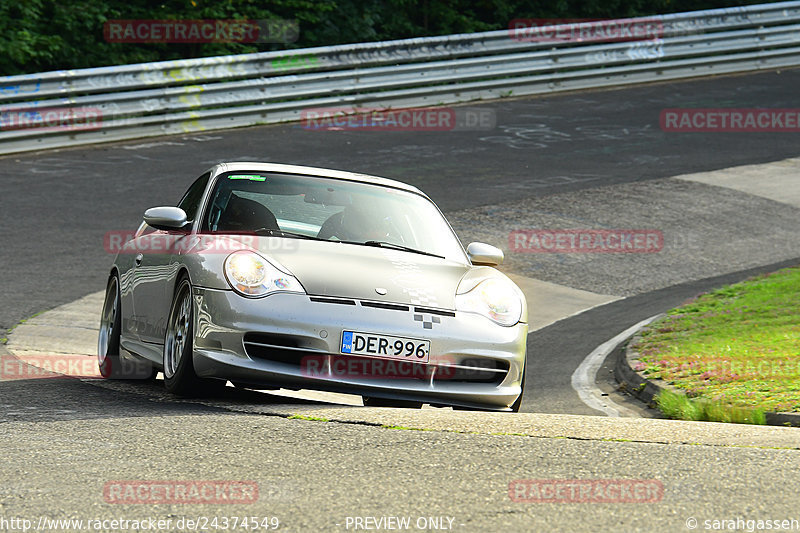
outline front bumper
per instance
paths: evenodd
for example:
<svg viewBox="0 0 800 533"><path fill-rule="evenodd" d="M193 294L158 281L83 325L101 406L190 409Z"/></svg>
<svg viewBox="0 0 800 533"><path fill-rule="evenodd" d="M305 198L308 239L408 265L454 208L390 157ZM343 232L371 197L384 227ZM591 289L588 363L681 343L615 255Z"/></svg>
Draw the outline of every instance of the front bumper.
<svg viewBox="0 0 800 533"><path fill-rule="evenodd" d="M501 410L508 408L519 397L526 350L527 324L502 327L479 315L459 312L455 313L411 306L375 307L376 303L339 298L312 297L304 294L277 293L261 299L247 299L231 291L195 288L194 365L198 376L220 378L252 385L263 385L294 389L306 388L395 399L415 400L428 403ZM423 364L340 354L342 333L346 330L430 340L429 364Z"/></svg>

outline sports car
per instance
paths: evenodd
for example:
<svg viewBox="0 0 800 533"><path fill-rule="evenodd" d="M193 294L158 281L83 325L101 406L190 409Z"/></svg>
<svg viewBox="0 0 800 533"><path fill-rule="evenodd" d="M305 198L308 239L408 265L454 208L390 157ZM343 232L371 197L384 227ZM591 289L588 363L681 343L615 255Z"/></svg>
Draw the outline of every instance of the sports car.
<svg viewBox="0 0 800 533"><path fill-rule="evenodd" d="M495 267L503 261L502 250L480 242L464 248L436 204L417 188L398 181L350 172L269 163L231 162L216 165L194 181L177 205L147 209L140 227L118 251L109 273L98 344L98 361L102 374L112 379L150 378L162 370L167 391L177 395L208 395L227 385L256 389L313 389L361 395L365 405L419 407L424 403L466 409L519 410L524 384L528 309L522 291Z"/></svg>

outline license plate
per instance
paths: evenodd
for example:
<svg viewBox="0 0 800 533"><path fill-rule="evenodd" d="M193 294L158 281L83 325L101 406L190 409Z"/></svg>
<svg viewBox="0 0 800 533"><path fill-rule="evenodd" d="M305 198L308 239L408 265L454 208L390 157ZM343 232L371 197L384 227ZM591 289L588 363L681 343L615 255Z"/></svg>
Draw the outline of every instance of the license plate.
<svg viewBox="0 0 800 533"><path fill-rule="evenodd" d="M361 355L425 363L429 362L430 341L424 340L378 334L349 331L343 331L341 349L342 354Z"/></svg>

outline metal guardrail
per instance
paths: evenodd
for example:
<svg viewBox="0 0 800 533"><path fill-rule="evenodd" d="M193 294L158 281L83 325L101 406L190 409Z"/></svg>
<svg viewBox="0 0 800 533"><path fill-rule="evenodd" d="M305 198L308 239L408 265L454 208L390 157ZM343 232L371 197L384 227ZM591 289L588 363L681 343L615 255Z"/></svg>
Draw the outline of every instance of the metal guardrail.
<svg viewBox="0 0 800 533"><path fill-rule="evenodd" d="M324 107L415 107L717 74L800 65L800 1L795 1L620 20L619 23L653 23L659 27L658 39L614 42L521 40L513 38L510 30L305 49L0 77L0 154L137 138L299 120L304 109ZM92 128L10 126L3 118L47 109L96 111L100 119Z"/></svg>

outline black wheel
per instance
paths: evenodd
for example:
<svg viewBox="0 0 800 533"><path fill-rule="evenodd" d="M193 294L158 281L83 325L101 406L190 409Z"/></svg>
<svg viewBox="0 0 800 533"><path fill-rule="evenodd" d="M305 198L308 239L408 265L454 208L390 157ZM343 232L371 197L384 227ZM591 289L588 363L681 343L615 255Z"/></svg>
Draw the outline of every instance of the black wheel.
<svg viewBox="0 0 800 533"><path fill-rule="evenodd" d="M178 282L168 318L163 354L163 370L166 389L171 393L181 396L196 396L216 392L224 387L227 382L220 380L208 380L199 378L196 374L193 364L193 317L192 288L188 278L183 277Z"/></svg>
<svg viewBox="0 0 800 533"><path fill-rule="evenodd" d="M523 377L521 383L521 391L519 396L516 401L512 404L511 409L514 412L520 412L525 386L525 370L523 367Z"/></svg>
<svg viewBox="0 0 800 533"><path fill-rule="evenodd" d="M419 402L407 400L399 400L362 396L362 402L364 406L371 407L389 407L398 408L421 409L423 402Z"/></svg>
<svg viewBox="0 0 800 533"><path fill-rule="evenodd" d="M144 362L121 359L120 354L121 314L121 298L118 278L116 274L109 278L101 318L100 330L98 337L98 365L101 375L107 379L125 379L142 380L154 378L157 372L152 366Z"/></svg>

